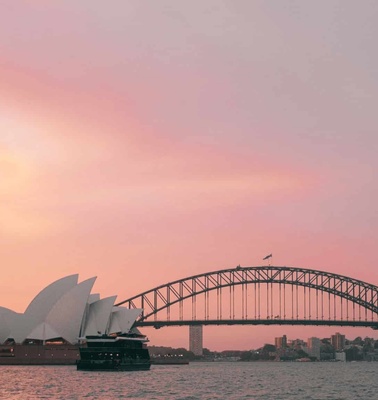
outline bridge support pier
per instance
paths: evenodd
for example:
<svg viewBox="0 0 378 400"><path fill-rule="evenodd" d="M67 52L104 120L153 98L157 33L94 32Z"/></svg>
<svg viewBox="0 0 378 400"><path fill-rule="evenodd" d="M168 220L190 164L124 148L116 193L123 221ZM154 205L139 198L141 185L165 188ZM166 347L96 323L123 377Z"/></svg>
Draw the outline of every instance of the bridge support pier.
<svg viewBox="0 0 378 400"><path fill-rule="evenodd" d="M203 325L193 325L189 326L189 351L193 352L195 356L202 356L203 354Z"/></svg>

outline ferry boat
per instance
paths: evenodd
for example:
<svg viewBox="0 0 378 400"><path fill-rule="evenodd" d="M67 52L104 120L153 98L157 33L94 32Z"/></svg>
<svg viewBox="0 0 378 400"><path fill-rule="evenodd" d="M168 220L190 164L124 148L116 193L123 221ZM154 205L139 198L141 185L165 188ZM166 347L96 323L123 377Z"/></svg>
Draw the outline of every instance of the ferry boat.
<svg viewBox="0 0 378 400"><path fill-rule="evenodd" d="M149 340L138 332L112 336L112 335L87 336L79 349L80 353L80 360L77 361L77 370L102 371L126 371L149 370L151 364L149 352L145 344Z"/></svg>

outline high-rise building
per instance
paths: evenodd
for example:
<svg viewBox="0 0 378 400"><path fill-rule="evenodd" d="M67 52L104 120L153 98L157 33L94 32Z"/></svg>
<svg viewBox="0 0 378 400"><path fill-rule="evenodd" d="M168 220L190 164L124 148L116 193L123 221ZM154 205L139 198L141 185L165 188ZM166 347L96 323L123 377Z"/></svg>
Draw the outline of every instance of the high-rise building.
<svg viewBox="0 0 378 400"><path fill-rule="evenodd" d="M344 349L345 345L345 335L343 335L337 332L336 334L331 336L331 343L334 348L336 351L340 351Z"/></svg>
<svg viewBox="0 0 378 400"><path fill-rule="evenodd" d="M202 356L203 354L203 326L201 325L197 325L193 326L189 326L189 350L198 356Z"/></svg>
<svg viewBox="0 0 378 400"><path fill-rule="evenodd" d="M316 357L319 361L320 357L320 349L321 343L320 339L315 337L312 337L308 339L307 344L307 351L310 357Z"/></svg>
<svg viewBox="0 0 378 400"><path fill-rule="evenodd" d="M282 348L286 348L287 346L287 339L286 335L281 336L283 337L276 337L275 340L275 347L278 349Z"/></svg>

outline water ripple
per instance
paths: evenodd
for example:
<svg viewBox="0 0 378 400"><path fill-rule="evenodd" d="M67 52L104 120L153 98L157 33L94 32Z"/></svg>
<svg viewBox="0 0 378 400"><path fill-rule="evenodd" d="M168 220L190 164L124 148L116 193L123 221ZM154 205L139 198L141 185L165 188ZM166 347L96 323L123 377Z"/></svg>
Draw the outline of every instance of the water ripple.
<svg viewBox="0 0 378 400"><path fill-rule="evenodd" d="M190 400L215 399L240 400L244 399L255 400L305 400L334 400L377 399L378 387L378 363L266 363L262 362L248 363L194 363L182 366L152 366L151 371L129 372L77 372L75 366L0 366L0 398L16 400L53 399L71 400L82 399L107 399Z"/></svg>

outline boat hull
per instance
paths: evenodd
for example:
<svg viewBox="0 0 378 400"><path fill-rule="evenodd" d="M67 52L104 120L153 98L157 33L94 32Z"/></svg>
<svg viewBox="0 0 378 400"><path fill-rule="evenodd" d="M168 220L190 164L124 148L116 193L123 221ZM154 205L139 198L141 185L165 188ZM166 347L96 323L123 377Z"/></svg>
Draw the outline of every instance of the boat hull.
<svg viewBox="0 0 378 400"><path fill-rule="evenodd" d="M151 365L150 356L148 350L144 345L144 339L140 339L133 337L113 337L104 336L100 337L88 337L85 346L80 347L80 360L77 361L77 370L88 371L128 371L149 370Z"/></svg>
<svg viewBox="0 0 378 400"><path fill-rule="evenodd" d="M95 361L85 361L79 360L77 363L77 370L82 371L142 371L149 370L151 365L150 361L141 362L127 363L116 363L109 361L93 362Z"/></svg>

